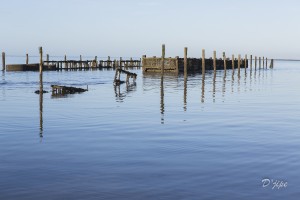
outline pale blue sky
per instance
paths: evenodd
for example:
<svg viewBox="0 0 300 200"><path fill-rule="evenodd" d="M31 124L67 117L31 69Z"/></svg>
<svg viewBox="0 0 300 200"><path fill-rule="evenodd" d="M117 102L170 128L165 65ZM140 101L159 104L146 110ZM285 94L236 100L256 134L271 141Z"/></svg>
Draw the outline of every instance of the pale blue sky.
<svg viewBox="0 0 300 200"><path fill-rule="evenodd" d="M62 55L66 53L70 55L86 55L135 57L144 54L151 56L161 54L161 44L166 43L166 56L182 56L184 46L189 47L189 57L200 57L202 48L206 49L208 57L212 55L212 50L217 50L219 57L224 50L229 55L237 53L258 55L276 58L300 58L300 0L253 0L249 1L241 0L129 0L20 0L1 0L0 11L1 26L0 37L0 50L12 55L37 54L39 46L43 46L44 51L52 55Z"/></svg>

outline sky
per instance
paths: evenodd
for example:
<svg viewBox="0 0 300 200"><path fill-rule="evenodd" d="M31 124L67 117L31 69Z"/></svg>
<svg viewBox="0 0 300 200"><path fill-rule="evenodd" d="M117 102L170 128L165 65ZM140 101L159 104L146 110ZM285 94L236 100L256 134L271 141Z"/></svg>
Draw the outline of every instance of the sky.
<svg viewBox="0 0 300 200"><path fill-rule="evenodd" d="M205 48L207 57L211 57L215 49L219 58L224 51L228 56L240 54L263 56L271 58L285 58L300 59L300 28L299 24L300 16L300 0L294 0L207 0L66 0L0 0L0 51L4 51L9 55L38 55L38 47L42 46L45 53L58 56L66 54L74 56L79 55L107 57L105 56L119 57L161 56L161 44L166 44L166 57L183 56L184 47L188 47L188 57L201 57L201 51Z"/></svg>

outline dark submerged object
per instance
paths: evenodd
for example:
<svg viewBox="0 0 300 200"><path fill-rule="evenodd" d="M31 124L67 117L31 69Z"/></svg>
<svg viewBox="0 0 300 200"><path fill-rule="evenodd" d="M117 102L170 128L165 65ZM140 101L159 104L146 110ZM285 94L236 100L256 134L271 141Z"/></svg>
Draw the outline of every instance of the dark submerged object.
<svg viewBox="0 0 300 200"><path fill-rule="evenodd" d="M88 89L79 88L73 87L62 86L56 85L51 85L52 89L52 94L71 94L80 93L88 91Z"/></svg>
<svg viewBox="0 0 300 200"><path fill-rule="evenodd" d="M38 94L40 94L41 92L40 90L37 90L33 93ZM48 91L43 90L42 89L42 93L49 93Z"/></svg>

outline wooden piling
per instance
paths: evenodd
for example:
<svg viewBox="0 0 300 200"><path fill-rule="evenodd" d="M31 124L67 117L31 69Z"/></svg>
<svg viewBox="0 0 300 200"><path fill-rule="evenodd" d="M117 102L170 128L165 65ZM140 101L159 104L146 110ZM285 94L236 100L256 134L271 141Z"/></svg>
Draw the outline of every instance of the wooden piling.
<svg viewBox="0 0 300 200"><path fill-rule="evenodd" d="M2 71L5 71L5 52L2 52Z"/></svg>
<svg viewBox="0 0 300 200"><path fill-rule="evenodd" d="M248 62L247 57L247 53L245 56L244 64L245 72L247 69Z"/></svg>
<svg viewBox="0 0 300 200"><path fill-rule="evenodd" d="M95 67L98 67L98 63L97 56L95 56Z"/></svg>
<svg viewBox="0 0 300 200"><path fill-rule="evenodd" d="M235 58L233 53L232 58L232 69L234 72L235 64Z"/></svg>
<svg viewBox="0 0 300 200"><path fill-rule="evenodd" d="M261 67L261 57L259 57L259 70Z"/></svg>
<svg viewBox="0 0 300 200"><path fill-rule="evenodd" d="M238 73L240 73L240 69L241 61L241 55L239 53L238 58Z"/></svg>
<svg viewBox="0 0 300 200"><path fill-rule="evenodd" d="M187 73L187 66L188 68L187 63L187 53L188 49L186 46L184 49L184 74L186 77Z"/></svg>
<svg viewBox="0 0 300 200"><path fill-rule="evenodd" d="M122 57L120 57L120 63L119 68L122 69Z"/></svg>
<svg viewBox="0 0 300 200"><path fill-rule="evenodd" d="M252 71L252 55L250 55L250 68Z"/></svg>
<svg viewBox="0 0 300 200"><path fill-rule="evenodd" d="M202 74L206 73L205 72L205 49L202 49Z"/></svg>
<svg viewBox="0 0 300 200"><path fill-rule="evenodd" d="M47 54L46 57L47 65L49 62L49 54Z"/></svg>
<svg viewBox="0 0 300 200"><path fill-rule="evenodd" d="M266 58L266 68L267 70L268 62L268 58Z"/></svg>
<svg viewBox="0 0 300 200"><path fill-rule="evenodd" d="M226 59L226 55L224 51L223 53L223 57L224 65L224 70L226 74L227 66Z"/></svg>
<svg viewBox="0 0 300 200"><path fill-rule="evenodd" d="M215 73L216 71L216 51L213 51L213 67Z"/></svg>
<svg viewBox="0 0 300 200"><path fill-rule="evenodd" d="M263 56L263 69L265 66L265 58Z"/></svg>
<svg viewBox="0 0 300 200"><path fill-rule="evenodd" d="M69 68L68 67L67 62L67 57L65 53L64 59L65 65L65 69Z"/></svg>
<svg viewBox="0 0 300 200"><path fill-rule="evenodd" d="M162 58L161 71L162 76L164 73L164 69L165 55L165 44L163 44L162 47Z"/></svg>
<svg viewBox="0 0 300 200"><path fill-rule="evenodd" d="M40 60L39 67L39 71L41 75L43 71L43 52L42 47L39 47Z"/></svg>
<svg viewBox="0 0 300 200"><path fill-rule="evenodd" d="M29 62L29 56L30 55L26 54L26 63L28 66Z"/></svg>
<svg viewBox="0 0 300 200"><path fill-rule="evenodd" d="M257 67L257 56L255 56L255 71Z"/></svg>

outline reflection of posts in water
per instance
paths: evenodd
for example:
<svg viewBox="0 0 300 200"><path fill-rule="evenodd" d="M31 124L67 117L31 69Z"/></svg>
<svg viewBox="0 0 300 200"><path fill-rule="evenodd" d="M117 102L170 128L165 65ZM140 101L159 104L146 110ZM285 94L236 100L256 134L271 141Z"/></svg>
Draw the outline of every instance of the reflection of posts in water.
<svg viewBox="0 0 300 200"><path fill-rule="evenodd" d="M214 73L213 80L213 102L215 102L216 86L216 73Z"/></svg>
<svg viewBox="0 0 300 200"><path fill-rule="evenodd" d="M205 95L205 75L203 72L202 77L202 87L201 98L201 102L204 103Z"/></svg>
<svg viewBox="0 0 300 200"><path fill-rule="evenodd" d="M164 80L163 76L161 76L160 95L160 103L161 119L161 124L164 124L164 110L165 112L164 107Z"/></svg>
<svg viewBox="0 0 300 200"><path fill-rule="evenodd" d="M225 72L223 78L222 91L222 96L224 97L226 93L226 74Z"/></svg>
<svg viewBox="0 0 300 200"><path fill-rule="evenodd" d="M39 48L40 58L39 70L40 80L40 90L39 97L40 113L40 137L43 137L43 54L42 47Z"/></svg>
<svg viewBox="0 0 300 200"><path fill-rule="evenodd" d="M185 112L187 109L187 75L185 75L184 78L184 108L183 106Z"/></svg>
<svg viewBox="0 0 300 200"><path fill-rule="evenodd" d="M241 60L241 55L239 53L238 58L238 76L240 76L240 72Z"/></svg>
<svg viewBox="0 0 300 200"><path fill-rule="evenodd" d="M231 93L235 92L234 91L234 72L232 72L232 76L231 87Z"/></svg>

